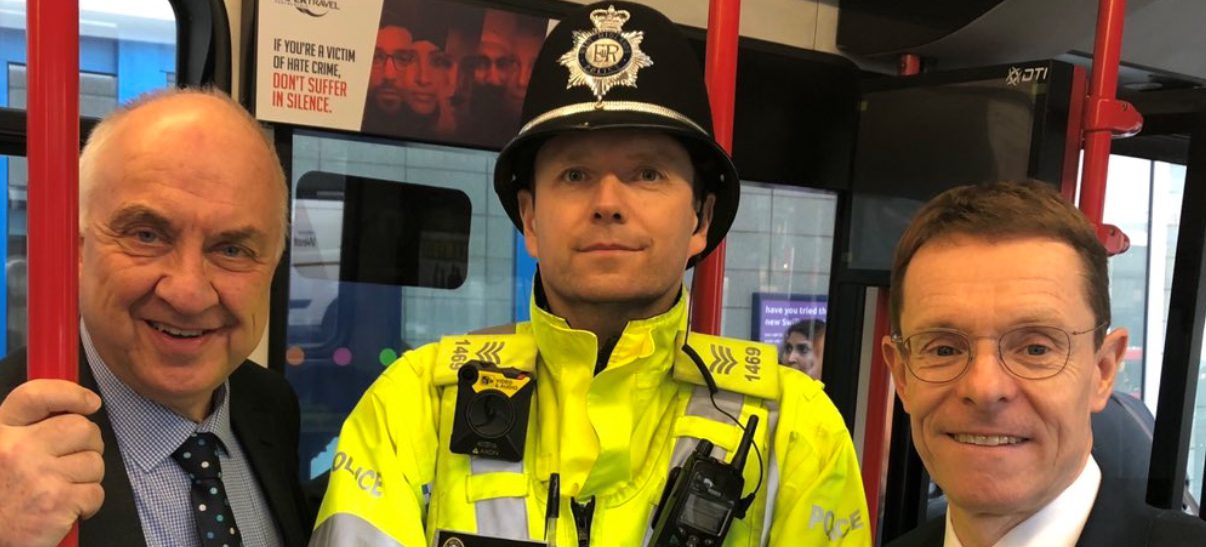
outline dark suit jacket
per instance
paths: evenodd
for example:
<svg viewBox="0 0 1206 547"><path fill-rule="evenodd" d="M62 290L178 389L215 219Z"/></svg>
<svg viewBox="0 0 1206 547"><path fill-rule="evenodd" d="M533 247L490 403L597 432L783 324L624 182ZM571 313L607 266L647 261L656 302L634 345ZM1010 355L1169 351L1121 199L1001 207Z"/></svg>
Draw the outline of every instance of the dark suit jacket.
<svg viewBox="0 0 1206 547"><path fill-rule="evenodd" d="M286 546L305 546L315 517L304 500L299 481L298 463L299 410L296 396L282 376L250 362L244 362L230 377L230 412L232 427L244 450ZM102 484L105 495L103 506L96 515L80 524L80 547L117 547L144 546L145 542L130 483L106 409L102 409L90 417L100 428L105 448L104 454L105 474ZM0 399L26 380L26 353L23 348L0 361ZM82 348L79 356L81 385L100 394Z"/></svg>
<svg viewBox="0 0 1206 547"><path fill-rule="evenodd" d="M1122 486L1117 480L1103 475L1102 483L1082 533L1077 543L1077 547L1200 547L1206 544L1206 522L1178 511L1160 510L1141 503L1130 497L1117 495ZM916 529L887 544L888 547L943 547L946 519L938 518L925 523Z"/></svg>

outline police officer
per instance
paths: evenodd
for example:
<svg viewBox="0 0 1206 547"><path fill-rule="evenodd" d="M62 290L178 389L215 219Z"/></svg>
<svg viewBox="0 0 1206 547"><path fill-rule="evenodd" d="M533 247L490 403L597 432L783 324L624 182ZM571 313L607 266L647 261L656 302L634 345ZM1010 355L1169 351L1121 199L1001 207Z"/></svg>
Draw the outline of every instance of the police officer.
<svg viewBox="0 0 1206 547"><path fill-rule="evenodd" d="M660 518L718 535L711 545L871 545L856 454L844 422L818 383L797 370L778 366L775 347L688 332L688 300L681 275L722 240L735 217L740 191L734 164L712 138L708 98L694 53L671 21L648 7L622 2L606 2L580 8L562 20L545 41L530 80L520 132L502 151L496 166L495 191L539 264L531 302L531 321L472 335L451 336L404 354L371 386L344 425L312 545L474 545L474 535L505 539L518 546L529 540L568 545L637 545L654 541L655 507L684 506L684 513ZM753 453L737 469L740 493L723 494L722 479L704 478L702 496L684 504L662 503L672 470L698 458L716 459L720 473L741 450L743 425L751 431Z"/></svg>

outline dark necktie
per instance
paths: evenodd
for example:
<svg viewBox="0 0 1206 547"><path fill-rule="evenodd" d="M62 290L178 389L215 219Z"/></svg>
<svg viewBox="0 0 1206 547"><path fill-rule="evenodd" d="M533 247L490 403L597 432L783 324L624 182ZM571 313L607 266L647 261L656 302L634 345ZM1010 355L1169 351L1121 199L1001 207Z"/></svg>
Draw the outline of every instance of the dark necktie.
<svg viewBox="0 0 1206 547"><path fill-rule="evenodd" d="M203 547L234 547L243 545L221 478L221 472L218 454L218 439L213 433L193 433L173 454L173 458L189 475L191 482L190 499L191 507L195 520L195 527Z"/></svg>

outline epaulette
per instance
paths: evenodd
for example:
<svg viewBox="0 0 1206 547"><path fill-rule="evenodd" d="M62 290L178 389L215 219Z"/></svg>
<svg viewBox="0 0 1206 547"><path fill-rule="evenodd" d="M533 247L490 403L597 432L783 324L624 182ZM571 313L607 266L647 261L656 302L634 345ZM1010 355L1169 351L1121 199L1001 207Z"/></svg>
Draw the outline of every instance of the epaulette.
<svg viewBox="0 0 1206 547"><path fill-rule="evenodd" d="M781 392L779 381L778 360L776 349L773 345L763 343L690 332L686 337L686 344L698 354L720 390L771 400L779 400ZM703 386L707 385L698 367L684 349L680 349L677 353L673 374L676 381ZM678 346L682 348L684 335L680 333Z"/></svg>
<svg viewBox="0 0 1206 547"><path fill-rule="evenodd" d="M461 366L470 361L489 362L504 368L513 368L529 372L535 372L537 349L534 337L528 333L516 334L514 325L485 329L468 334L446 336L441 338L438 349L436 365L432 370L432 381L435 386L445 386L457 383L457 372Z"/></svg>

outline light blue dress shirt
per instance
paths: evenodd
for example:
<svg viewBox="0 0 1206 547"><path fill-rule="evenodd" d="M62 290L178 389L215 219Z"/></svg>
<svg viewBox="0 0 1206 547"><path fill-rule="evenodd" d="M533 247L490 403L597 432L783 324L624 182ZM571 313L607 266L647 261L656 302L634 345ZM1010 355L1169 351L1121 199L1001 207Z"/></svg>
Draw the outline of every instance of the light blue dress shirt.
<svg viewBox="0 0 1206 547"><path fill-rule="evenodd" d="M224 450L219 450L222 478L244 545L251 547L280 547L283 542L267 502L242 448L231 427L229 407L229 381L215 390L211 414L199 424L139 395L114 375L100 357L87 330L81 320L80 336L90 368L96 379L119 446L105 449L119 449L132 487L136 506L148 547L200 547L190 500L190 479L170 455L194 432L214 433L222 442Z"/></svg>

